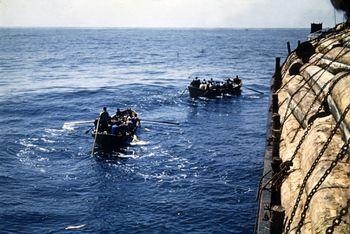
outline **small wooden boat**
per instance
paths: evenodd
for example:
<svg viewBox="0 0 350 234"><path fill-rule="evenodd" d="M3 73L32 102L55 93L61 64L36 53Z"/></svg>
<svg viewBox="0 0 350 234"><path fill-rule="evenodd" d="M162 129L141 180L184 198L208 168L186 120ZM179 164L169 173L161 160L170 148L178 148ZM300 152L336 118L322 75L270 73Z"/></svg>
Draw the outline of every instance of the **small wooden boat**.
<svg viewBox="0 0 350 234"><path fill-rule="evenodd" d="M138 119L135 121L124 122L120 120L113 120L113 119L108 122L108 126L101 130L104 131L99 130L97 126L101 127L101 124L96 124L96 128L92 131L92 135L94 142L92 153L101 156L109 156L114 153L118 153L119 152L126 147L129 146L136 136L135 135L140 126L141 126L140 121L137 117L137 113L131 110L127 112L122 110L121 119L125 119L133 117ZM130 116L124 116L124 113L130 113Z"/></svg>
<svg viewBox="0 0 350 234"><path fill-rule="evenodd" d="M105 132L98 132L97 134L95 129L92 133L92 137L95 139L96 138L94 149L94 152L99 153L110 153L117 152L126 147L130 145L134 138L135 132L129 132L124 135L121 134L117 135L112 134Z"/></svg>
<svg viewBox="0 0 350 234"><path fill-rule="evenodd" d="M220 96L222 96L222 91L219 89L208 89L208 90L197 88L199 87L195 87L191 85L189 86L188 87L189 93L191 98L197 98L201 97L212 98L216 98Z"/></svg>
<svg viewBox="0 0 350 234"><path fill-rule="evenodd" d="M241 93L242 82L240 79L237 81L228 80L223 84L219 84L218 82L210 88L209 88L205 85L204 87L197 82L200 80L194 80L188 87L189 93L191 98L196 98L203 97L212 99L214 98L221 97L225 95L240 95Z"/></svg>

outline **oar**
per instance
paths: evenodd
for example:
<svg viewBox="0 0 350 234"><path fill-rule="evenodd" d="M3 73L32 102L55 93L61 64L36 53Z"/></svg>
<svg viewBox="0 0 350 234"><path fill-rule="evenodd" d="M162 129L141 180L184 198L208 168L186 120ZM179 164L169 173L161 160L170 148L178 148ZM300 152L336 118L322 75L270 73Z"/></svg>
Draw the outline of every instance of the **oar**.
<svg viewBox="0 0 350 234"><path fill-rule="evenodd" d="M252 91L262 94L265 94L262 92L251 88L245 87L243 88L245 88Z"/></svg>
<svg viewBox="0 0 350 234"><path fill-rule="evenodd" d="M85 121L80 121L70 122L74 124L79 124L90 123L94 121L95 120L83 120Z"/></svg>
<svg viewBox="0 0 350 234"><path fill-rule="evenodd" d="M179 123L175 122L167 121L163 121L153 120L141 119L141 121L148 122L160 123L164 124L179 125Z"/></svg>
<svg viewBox="0 0 350 234"><path fill-rule="evenodd" d="M183 97L181 96L188 90L187 87L183 90L183 91L179 97Z"/></svg>
<svg viewBox="0 0 350 234"><path fill-rule="evenodd" d="M85 130L85 134L89 133L93 128L93 126L86 131Z"/></svg>
<svg viewBox="0 0 350 234"><path fill-rule="evenodd" d="M96 141L98 133L99 126L100 118L98 118L97 125L95 133L95 136L92 148L92 152L91 154L93 157Z"/></svg>

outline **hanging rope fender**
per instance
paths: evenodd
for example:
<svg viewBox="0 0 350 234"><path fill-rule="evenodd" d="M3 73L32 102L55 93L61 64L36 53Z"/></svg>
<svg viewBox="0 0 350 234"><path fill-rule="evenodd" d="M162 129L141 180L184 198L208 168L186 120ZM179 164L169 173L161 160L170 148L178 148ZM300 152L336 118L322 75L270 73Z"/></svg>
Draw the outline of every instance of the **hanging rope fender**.
<svg viewBox="0 0 350 234"><path fill-rule="evenodd" d="M336 133L342 122L349 111L350 109L350 103L346 108L337 122L335 126L332 130L330 135L327 139L321 150L318 155L315 159L309 170L304 178L302 183L292 211L289 220L286 222L287 224L286 228L284 233L289 233L293 219L296 213L296 211L301 200L302 195L306 186L307 182L319 161L328 147L328 146ZM346 155L349 144L350 139L348 140L342 148L341 152L338 155L343 151L343 148L346 148L345 152L345 156ZM320 183L322 184L324 180ZM308 207L309 206L307 206L306 211ZM310 200L311 202L311 197ZM306 208L306 203L305 206Z"/></svg>

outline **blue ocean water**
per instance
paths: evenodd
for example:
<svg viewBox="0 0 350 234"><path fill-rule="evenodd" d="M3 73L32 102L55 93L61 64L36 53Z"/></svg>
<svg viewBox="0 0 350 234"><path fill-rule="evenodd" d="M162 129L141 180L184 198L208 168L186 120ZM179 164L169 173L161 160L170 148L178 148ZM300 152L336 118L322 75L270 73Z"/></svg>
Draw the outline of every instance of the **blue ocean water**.
<svg viewBox="0 0 350 234"><path fill-rule="evenodd" d="M255 198L259 178L262 172L268 102L269 82L274 70L274 57L287 55L286 40L295 46L296 42L306 38L308 30L301 29L121 29L4 29L0 30L0 156L0 232L20 232L31 233L64 232L66 227L72 225L84 225L80 232L161 233L252 233L257 206ZM118 108L133 107L143 119L179 121L179 126L144 122L138 137L140 141L128 148L122 160L106 161L97 160L91 155L92 137L84 132L92 125L84 122L95 118L103 106L107 106L112 114ZM263 91L266 95L260 95L244 88L241 96L216 100L191 100L187 93L180 95L190 81L189 76L222 79L238 74L244 80L244 86Z"/></svg>

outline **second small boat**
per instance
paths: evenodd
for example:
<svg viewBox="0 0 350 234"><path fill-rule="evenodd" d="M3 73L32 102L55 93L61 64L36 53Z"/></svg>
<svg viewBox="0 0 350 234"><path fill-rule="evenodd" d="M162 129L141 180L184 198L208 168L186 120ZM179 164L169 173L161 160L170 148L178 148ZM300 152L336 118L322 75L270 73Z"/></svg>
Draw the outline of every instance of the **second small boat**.
<svg viewBox="0 0 350 234"><path fill-rule="evenodd" d="M211 99L221 97L225 95L240 95L241 93L242 81L237 75L234 79L228 79L223 82L214 81L213 79L209 80L210 81L202 80L198 79L198 77L195 78L188 87L188 90L191 98L197 98L202 97Z"/></svg>

